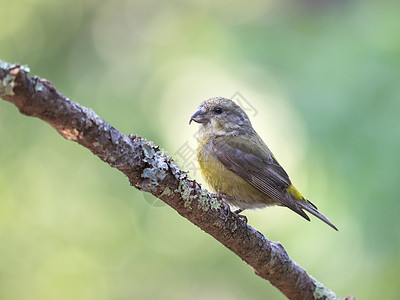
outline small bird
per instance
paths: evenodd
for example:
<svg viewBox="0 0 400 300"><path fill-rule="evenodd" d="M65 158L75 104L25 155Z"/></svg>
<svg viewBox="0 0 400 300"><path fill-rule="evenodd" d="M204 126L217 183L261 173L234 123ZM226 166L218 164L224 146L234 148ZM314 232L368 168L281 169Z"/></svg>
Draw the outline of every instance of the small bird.
<svg viewBox="0 0 400 300"><path fill-rule="evenodd" d="M316 206L302 196L300 192L294 187L288 175L278 162L267 146L253 128L248 116L239 106L229 99L217 97L202 102L196 112L191 116L189 124L193 121L201 124L199 134L199 141L197 149L197 157L202 174L207 182L215 191L217 196L224 199L230 204L239 208L238 213L246 209L252 209L275 205L286 206L310 222L310 219L303 209L325 222L334 229L339 230L323 214L319 212Z"/></svg>

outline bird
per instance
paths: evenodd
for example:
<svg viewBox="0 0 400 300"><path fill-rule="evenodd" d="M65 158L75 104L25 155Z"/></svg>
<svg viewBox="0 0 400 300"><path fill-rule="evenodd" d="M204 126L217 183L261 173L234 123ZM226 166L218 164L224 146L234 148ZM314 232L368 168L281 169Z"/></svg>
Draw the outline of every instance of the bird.
<svg viewBox="0 0 400 300"><path fill-rule="evenodd" d="M304 197L292 183L287 173L279 163L268 147L254 129L248 116L242 108L230 99L222 97L216 97L204 101L199 105L198 110L190 117L189 126L192 121L200 124L198 134L197 157L201 172L205 180L215 193L214 196L223 199L231 205L239 208L235 213L239 213L246 209L256 209L274 205L287 207L305 219L311 221L305 210L324 222L337 231L337 227L324 215L318 211L317 207Z"/></svg>

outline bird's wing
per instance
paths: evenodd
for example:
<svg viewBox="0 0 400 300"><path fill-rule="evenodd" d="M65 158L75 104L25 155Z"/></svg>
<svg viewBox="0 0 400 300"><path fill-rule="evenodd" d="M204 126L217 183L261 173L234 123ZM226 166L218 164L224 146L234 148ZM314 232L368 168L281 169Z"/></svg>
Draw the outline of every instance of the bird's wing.
<svg viewBox="0 0 400 300"><path fill-rule="evenodd" d="M274 157L268 148L258 136L252 136L249 138L234 137L229 139L225 137L216 138L213 143L213 150L219 160L230 170L244 179L267 196L279 202L283 205L289 208L308 220L310 219L288 193L287 188L291 186L291 182L287 174Z"/></svg>

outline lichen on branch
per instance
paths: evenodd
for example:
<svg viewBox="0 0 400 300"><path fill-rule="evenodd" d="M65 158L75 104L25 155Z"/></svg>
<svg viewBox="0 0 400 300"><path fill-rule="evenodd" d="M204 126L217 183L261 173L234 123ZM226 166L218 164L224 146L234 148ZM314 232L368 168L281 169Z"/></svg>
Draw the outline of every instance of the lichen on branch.
<svg viewBox="0 0 400 300"><path fill-rule="evenodd" d="M49 124L66 139L76 142L89 150L103 161L125 174L131 185L145 192L149 192L163 201L178 212L182 216L212 236L254 268L256 274L269 281L290 299L338 299L335 294L309 275L299 265L292 261L280 243L271 242L230 210L228 205L219 199L214 198L195 181L188 178L187 173L179 168L169 156L159 147L139 136L133 135L127 137L98 116L93 110L70 100L57 91L52 83L44 79L28 76L29 69L25 66L0 61L0 97L16 106L23 114L41 119Z"/></svg>

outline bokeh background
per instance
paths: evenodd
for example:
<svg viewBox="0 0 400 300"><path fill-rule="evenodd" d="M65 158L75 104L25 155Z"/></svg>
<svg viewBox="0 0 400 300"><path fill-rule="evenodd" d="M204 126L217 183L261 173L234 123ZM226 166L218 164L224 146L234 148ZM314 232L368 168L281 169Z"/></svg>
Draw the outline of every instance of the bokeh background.
<svg viewBox="0 0 400 300"><path fill-rule="evenodd" d="M359 299L400 299L400 206L399 191L400 167L400 2L394 1L187 1L3 0L0 11L0 59L29 65L31 73L51 80L59 91L71 99L94 109L100 116L125 134L139 134L161 146L197 179L202 181L194 156L196 126L188 126L188 120L202 100L216 96L233 97L247 109L254 126L289 173L293 182L340 230L336 232L314 217L310 224L284 207L246 212L250 224L271 240L281 242L293 260L341 297L355 295ZM9 103L0 100L0 299L286 299L278 290L254 274L251 268L217 242L154 198L132 188L122 174L103 163L84 148L63 139L44 122L23 116Z"/></svg>

